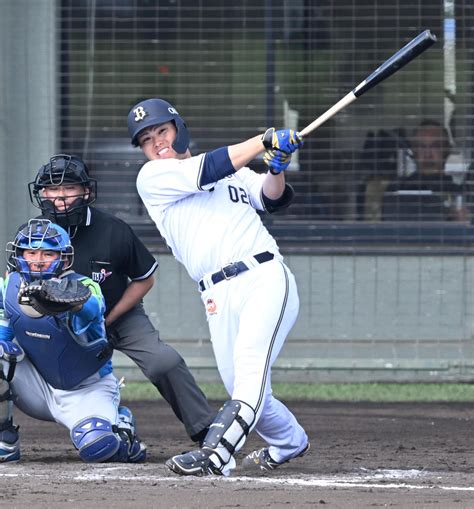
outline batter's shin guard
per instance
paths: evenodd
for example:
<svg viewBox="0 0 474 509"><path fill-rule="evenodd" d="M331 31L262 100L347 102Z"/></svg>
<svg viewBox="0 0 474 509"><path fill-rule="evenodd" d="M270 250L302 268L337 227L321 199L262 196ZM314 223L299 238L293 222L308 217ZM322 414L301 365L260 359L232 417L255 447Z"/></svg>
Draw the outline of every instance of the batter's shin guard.
<svg viewBox="0 0 474 509"><path fill-rule="evenodd" d="M219 411L210 428L203 442L203 449L212 449L215 453L209 458L216 467L222 469L230 460L233 456L243 445L255 419L255 412L251 407L242 401L234 400L227 400Z"/></svg>

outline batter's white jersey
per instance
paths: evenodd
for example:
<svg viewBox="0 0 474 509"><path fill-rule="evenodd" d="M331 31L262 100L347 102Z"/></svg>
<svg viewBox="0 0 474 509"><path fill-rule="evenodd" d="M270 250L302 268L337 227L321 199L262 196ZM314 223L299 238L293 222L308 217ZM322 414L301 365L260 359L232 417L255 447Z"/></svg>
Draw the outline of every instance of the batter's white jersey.
<svg viewBox="0 0 474 509"><path fill-rule="evenodd" d="M242 401L255 411L255 419L252 426L269 445L272 458L277 461L284 461L299 454L307 445L308 437L291 412L272 395L270 371L298 314L299 302L294 276L282 261L276 242L264 226L256 210L263 210L262 189L264 176L245 168L202 189L199 185L204 157L201 155L183 160L171 159L149 161L142 167L137 179L137 189L149 213L178 261L184 264L192 278L197 281L231 262L245 261L249 269L234 277L201 290L201 298L206 310L216 362L225 387L233 400ZM276 255L271 261L249 265L253 256L268 251ZM226 475L236 464L232 456L222 471ZM236 450L244 444L241 439Z"/></svg>
<svg viewBox="0 0 474 509"><path fill-rule="evenodd" d="M171 159L149 161L140 170L137 180L137 189L151 217L178 261L184 264L189 274L194 280L199 281L205 274L215 271L229 263L266 251L274 253L277 259L282 259L275 241L263 224L256 210L264 210L262 199L262 184L265 177L245 167L216 183L199 188L199 183L204 158L203 154L183 160Z"/></svg>

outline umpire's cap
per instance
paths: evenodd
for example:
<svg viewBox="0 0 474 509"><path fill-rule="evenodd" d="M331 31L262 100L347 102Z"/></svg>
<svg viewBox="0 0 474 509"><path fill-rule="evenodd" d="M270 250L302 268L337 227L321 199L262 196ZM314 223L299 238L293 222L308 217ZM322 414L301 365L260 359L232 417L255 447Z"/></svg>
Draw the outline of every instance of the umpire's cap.
<svg viewBox="0 0 474 509"><path fill-rule="evenodd" d="M52 186L57 186L69 183L83 184L86 188L90 186L90 182L96 180L89 177L89 170L85 163L78 157L74 155L62 154L56 154L50 158L50 161L39 169L34 183L37 188Z"/></svg>
<svg viewBox="0 0 474 509"><path fill-rule="evenodd" d="M174 150L180 154L185 153L189 146L189 134L186 126L183 120L177 111L171 104L164 100L157 98L152 98L140 102L131 109L128 115L128 129L132 145L138 146L137 138L140 132L149 127L171 121L175 123L177 134L176 138L172 145Z"/></svg>

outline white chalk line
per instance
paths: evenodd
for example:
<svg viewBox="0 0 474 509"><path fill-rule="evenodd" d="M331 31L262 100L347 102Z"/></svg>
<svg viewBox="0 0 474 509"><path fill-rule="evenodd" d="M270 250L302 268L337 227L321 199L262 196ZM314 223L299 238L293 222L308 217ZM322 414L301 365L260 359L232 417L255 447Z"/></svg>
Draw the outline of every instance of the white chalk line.
<svg viewBox="0 0 474 509"><path fill-rule="evenodd" d="M367 488L384 490L389 489L422 490L465 491L474 492L474 486L442 486L443 474L439 472L431 472L416 470L388 470L365 471L353 474L317 477L304 476L304 478L235 476L227 477L188 477L139 474L134 466L125 466L121 465L104 467L99 465L90 465L91 470L100 469L100 472L76 473L58 472L57 478L74 482L113 481L140 483L172 483L188 482L192 480L204 483L217 481L235 483L242 482L267 485L330 488ZM32 472L22 466L16 466L14 471L7 465L0 465L0 478L49 478L51 474ZM423 485L413 484L414 479L430 483ZM131 475L126 475L128 471ZM453 472L448 473L452 476ZM409 480L413 482L405 482Z"/></svg>

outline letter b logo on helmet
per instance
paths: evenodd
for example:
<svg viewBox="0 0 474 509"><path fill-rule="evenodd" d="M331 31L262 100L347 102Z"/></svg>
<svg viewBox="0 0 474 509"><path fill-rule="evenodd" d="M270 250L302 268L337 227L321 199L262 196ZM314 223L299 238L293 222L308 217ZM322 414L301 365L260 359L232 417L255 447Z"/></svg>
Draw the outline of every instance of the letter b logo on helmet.
<svg viewBox="0 0 474 509"><path fill-rule="evenodd" d="M138 122L144 119L147 115L147 113L142 106L140 106L136 108L132 111L135 113L135 118L133 119L137 122Z"/></svg>
<svg viewBox="0 0 474 509"><path fill-rule="evenodd" d="M173 149L180 154L185 153L189 146L189 134L186 126L183 120L175 108L169 103L161 99L154 98L142 101L134 106L130 111L128 115L128 129L132 145L138 146L137 138L141 131L149 127L171 121L175 123L177 131L176 139L173 143Z"/></svg>

